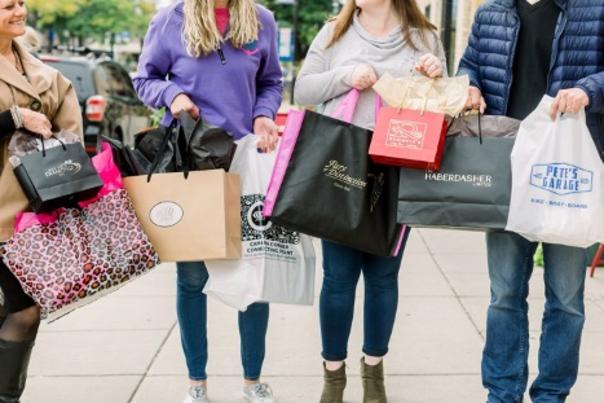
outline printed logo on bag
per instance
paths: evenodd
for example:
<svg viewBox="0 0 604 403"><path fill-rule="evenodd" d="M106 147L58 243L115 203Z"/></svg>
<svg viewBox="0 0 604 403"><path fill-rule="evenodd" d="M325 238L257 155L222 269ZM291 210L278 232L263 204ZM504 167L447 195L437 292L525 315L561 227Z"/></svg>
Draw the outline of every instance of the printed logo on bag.
<svg viewBox="0 0 604 403"><path fill-rule="evenodd" d="M367 182L360 178L356 178L351 176L347 173L348 167L342 164L336 160L331 160L324 166L323 171L326 176L331 179L335 180L334 185L335 186L344 190L350 191L352 187L359 189L363 189L367 186Z"/></svg>
<svg viewBox="0 0 604 403"><path fill-rule="evenodd" d="M242 241L249 241L264 240L278 242L288 244L296 244L300 243L300 237L299 233L288 230L282 227L273 225L271 221L262 216L262 210L264 206L264 195L258 194L252 195L245 195L241 197L241 211L242 233Z"/></svg>
<svg viewBox="0 0 604 403"><path fill-rule="evenodd" d="M449 173L439 172L425 171L425 181L438 182L465 183L469 184L474 187L484 187L489 188L493 186L493 179L492 175L468 174L455 174Z"/></svg>
<svg viewBox="0 0 604 403"><path fill-rule="evenodd" d="M530 185L559 195L565 195L591 192L593 189L593 172L574 165L563 163L552 163L548 164L536 164L532 166L530 181Z"/></svg>
<svg viewBox="0 0 604 403"><path fill-rule="evenodd" d="M55 176L69 176L74 175L81 171L82 167L80 163L70 160L66 160L59 165L48 169L43 173L47 178Z"/></svg>
<svg viewBox="0 0 604 403"><path fill-rule="evenodd" d="M423 122L418 122L406 120L391 119L386 136L386 145L392 147L414 149L422 149L428 128L427 124Z"/></svg>
<svg viewBox="0 0 604 403"><path fill-rule="evenodd" d="M263 216L262 212L264 205L263 201L259 200L249 207L247 214L247 220L250 227L257 231L265 231L271 228L272 222Z"/></svg>
<svg viewBox="0 0 604 403"><path fill-rule="evenodd" d="M171 227L177 224L181 221L184 216L184 211L182 207L178 204L174 202L169 201L165 201L157 204L150 210L149 217L150 221L156 226L166 228Z"/></svg>

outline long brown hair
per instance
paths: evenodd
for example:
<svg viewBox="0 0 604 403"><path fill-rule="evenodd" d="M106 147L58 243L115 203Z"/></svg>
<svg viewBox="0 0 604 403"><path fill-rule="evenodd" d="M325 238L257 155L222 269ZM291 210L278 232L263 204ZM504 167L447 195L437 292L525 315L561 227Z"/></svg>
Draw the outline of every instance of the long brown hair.
<svg viewBox="0 0 604 403"><path fill-rule="evenodd" d="M401 28L404 37L405 43L409 44L414 50L418 50L417 46L413 41L411 37L411 28L417 28L421 39L425 45L429 44L426 37L426 31L435 31L436 27L427 19L418 6L415 0L391 0L394 8L400 19ZM352 24L355 12L358 11L354 0L348 0L337 16L330 19L330 21L334 21L335 25L332 37L327 46L328 48L335 44L347 31Z"/></svg>

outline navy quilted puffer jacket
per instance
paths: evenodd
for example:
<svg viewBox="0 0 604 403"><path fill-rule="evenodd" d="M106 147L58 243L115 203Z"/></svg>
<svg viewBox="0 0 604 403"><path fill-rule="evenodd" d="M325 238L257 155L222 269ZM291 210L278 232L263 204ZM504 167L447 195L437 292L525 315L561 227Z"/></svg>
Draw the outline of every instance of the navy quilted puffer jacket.
<svg viewBox="0 0 604 403"><path fill-rule="evenodd" d="M590 105L587 110L587 123L601 156L604 161L604 0L555 0L562 10L557 25L554 38L548 83L548 95L555 97L559 90L576 87L582 89L589 95ZM487 104L487 114L506 115L512 80L512 65L514 58L520 23L516 8L516 0L489 0L478 9L469 39L469 44L460 63L458 74L467 74L470 78L471 84L481 90Z"/></svg>

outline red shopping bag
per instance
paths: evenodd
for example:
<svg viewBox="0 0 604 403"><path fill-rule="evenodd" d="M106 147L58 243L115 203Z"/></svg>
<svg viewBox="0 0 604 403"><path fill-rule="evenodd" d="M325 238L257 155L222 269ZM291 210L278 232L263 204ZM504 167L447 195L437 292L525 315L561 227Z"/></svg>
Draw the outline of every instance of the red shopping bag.
<svg viewBox="0 0 604 403"><path fill-rule="evenodd" d="M426 111L420 111L388 107L382 107L379 111L377 121L369 151L369 155L375 163L410 168L427 169L438 171L440 167L447 129L447 122L445 114Z"/></svg>

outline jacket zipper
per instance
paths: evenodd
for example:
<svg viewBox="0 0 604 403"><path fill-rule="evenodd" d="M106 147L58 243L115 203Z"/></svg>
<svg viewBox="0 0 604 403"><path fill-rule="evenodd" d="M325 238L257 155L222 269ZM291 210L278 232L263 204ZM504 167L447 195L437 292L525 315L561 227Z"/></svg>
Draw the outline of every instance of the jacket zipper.
<svg viewBox="0 0 604 403"><path fill-rule="evenodd" d="M509 109L509 100L514 77L513 70L513 66L520 30L520 22L518 14L512 14L515 21L515 30L514 39L511 51L511 53L508 65L510 79L507 86L506 93L507 91L504 101L504 114L506 117Z"/></svg>
<svg viewBox="0 0 604 403"><path fill-rule="evenodd" d="M552 53L547 80L547 84L546 88L547 94L551 90L550 85L551 81L551 77L558 55L559 44L562 33L565 28L567 20L566 11L565 9L562 9L556 27L554 41L552 47Z"/></svg>
<svg viewBox="0 0 604 403"><path fill-rule="evenodd" d="M227 62L226 58L222 49L222 47L219 47L217 50L217 52L218 54L222 65L225 65Z"/></svg>

